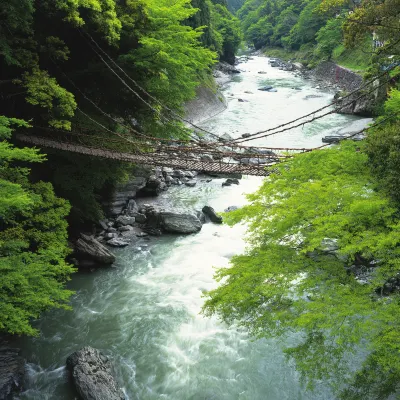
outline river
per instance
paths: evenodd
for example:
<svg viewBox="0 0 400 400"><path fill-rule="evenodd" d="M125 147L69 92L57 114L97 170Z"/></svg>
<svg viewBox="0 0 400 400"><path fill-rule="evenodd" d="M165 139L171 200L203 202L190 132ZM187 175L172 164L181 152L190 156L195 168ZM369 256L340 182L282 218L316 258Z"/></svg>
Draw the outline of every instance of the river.
<svg viewBox="0 0 400 400"><path fill-rule="evenodd" d="M128 399L153 400L295 400L334 399L328 385L321 382L313 392L309 392L301 385L294 364L285 359L282 349L284 343L274 339L252 341L244 331L226 326L214 318L206 318L199 314L203 301L202 294L218 285L213 279L214 266L228 266L230 257L245 250L245 227L240 225L232 228L223 225L205 224L199 234L186 236L167 235L146 241L139 247L129 246L115 252L118 259L112 268L100 269L92 273L76 273L68 286L77 292L72 299L72 311L57 310L46 314L34 324L42 331L40 337L23 339L20 344L28 363L27 388L18 398L34 400L73 400L76 396L70 386L64 365L68 355L86 345L97 347L113 358L118 378ZM328 104L332 100L333 94L314 87L312 83L290 73L269 67L266 57L256 57L240 66L244 71L225 87L224 93L228 100L228 109L201 126L219 134L230 133L234 138L246 133L269 128ZM159 202L176 206L201 209L207 203L220 212L231 205L240 206L246 202L244 194L254 191L261 184L261 177L243 177L239 186L221 187L222 179L215 179L211 182L199 181L195 188L172 187L160 196ZM282 147L313 147L321 145L321 138L356 118L333 114L325 119L285 133L251 142L258 145ZM278 88L276 93L261 92L256 89L264 84ZM238 102L239 97L249 102Z"/></svg>

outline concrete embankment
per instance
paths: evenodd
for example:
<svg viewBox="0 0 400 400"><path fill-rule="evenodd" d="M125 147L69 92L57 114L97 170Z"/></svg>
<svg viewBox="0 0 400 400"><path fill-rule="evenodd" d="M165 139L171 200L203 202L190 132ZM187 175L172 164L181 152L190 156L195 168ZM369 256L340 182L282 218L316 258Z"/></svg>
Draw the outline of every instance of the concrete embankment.
<svg viewBox="0 0 400 400"><path fill-rule="evenodd" d="M196 91L196 98L190 101L185 105L185 109L186 119L192 123L195 124L211 118L217 115L221 112L225 110L227 105L226 100L222 93L217 89L212 89L205 86L200 86Z"/></svg>

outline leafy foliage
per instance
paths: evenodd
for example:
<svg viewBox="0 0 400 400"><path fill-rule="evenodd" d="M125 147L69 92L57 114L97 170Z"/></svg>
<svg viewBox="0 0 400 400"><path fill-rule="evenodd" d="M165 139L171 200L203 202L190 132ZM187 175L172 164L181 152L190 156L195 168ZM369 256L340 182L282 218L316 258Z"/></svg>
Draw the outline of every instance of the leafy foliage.
<svg viewBox="0 0 400 400"><path fill-rule="evenodd" d="M218 288L208 293L204 309L206 315L216 314L225 322L246 327L255 337L286 336L289 331L292 338L286 353L296 361L296 365L311 389L314 381L321 379L332 383L341 397L348 399L368 399L385 398L398 389L400 369L399 344L399 295L396 291L389 296L388 281L397 275L399 268L399 235L400 223L397 210L388 198L375 190L376 182L369 172L367 154L360 150L360 144L348 142L336 148L297 156L291 161L279 167L279 171L266 180L259 191L249 197L251 204L225 216L230 224L246 220L249 224L249 247L245 254L234 257L229 268L219 269L216 278L221 282ZM351 354L355 354L359 366L355 371ZM370 371L364 380L364 371ZM294 332L297 339L293 345ZM377 398L376 393L385 394Z"/></svg>
<svg viewBox="0 0 400 400"><path fill-rule="evenodd" d="M13 126L28 127L27 123L21 120L0 116L0 136L3 140L0 144L0 270L0 331L9 333L34 335L38 333L31 325L32 318L37 318L42 311L55 307L66 308L71 291L65 290L64 284L74 269L64 261L69 252L67 240L67 223L65 218L70 210L66 201L55 196L51 184L42 182L31 184L29 180L29 169L24 166L27 162L42 162L46 159L34 149L15 147L7 141L11 136Z"/></svg>
<svg viewBox="0 0 400 400"><path fill-rule="evenodd" d="M190 132L169 109L182 114L185 102L194 97L198 86L210 80L212 66L219 57L232 59L240 41L239 22L226 10L226 1L196 0L127 0L122 2L114 0L11 0L0 4L0 82L2 95L0 101L3 112L30 121L35 128L35 134L48 135L59 135L61 130L112 137L114 132L122 133L127 139L137 136L131 129L122 128L122 124L152 136L188 138ZM35 171L53 182L58 193L73 201L73 219L80 222L82 217L93 221L102 214L97 198L106 187L110 192L109 182L116 182L126 167L122 164L107 162L98 163L95 159L80 157L63 157L51 154L54 174L35 166ZM116 76L116 68L99 47L121 66L131 79ZM61 171L71 171L68 177ZM103 61L96 52L102 55Z"/></svg>

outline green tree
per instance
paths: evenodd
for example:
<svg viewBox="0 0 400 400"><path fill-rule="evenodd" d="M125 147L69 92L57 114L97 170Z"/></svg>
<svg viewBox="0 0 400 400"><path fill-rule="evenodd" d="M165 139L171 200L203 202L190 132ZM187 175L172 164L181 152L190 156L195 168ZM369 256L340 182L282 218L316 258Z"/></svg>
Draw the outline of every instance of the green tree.
<svg viewBox="0 0 400 400"><path fill-rule="evenodd" d="M335 18L327 21L326 25L319 30L316 35L317 46L315 50L315 54L320 58L329 60L331 58L333 51L336 47L342 43L343 35L342 26L344 21L340 18Z"/></svg>
<svg viewBox="0 0 400 400"><path fill-rule="evenodd" d="M285 353L292 358L311 388L315 380L329 381L342 399L384 399L399 389L400 367L399 294L396 289L399 267L400 222L397 209L383 193L376 191L376 182L369 171L367 154L362 151L362 144L347 142L335 148L296 156L293 160L278 167L279 171L266 180L259 191L249 197L250 205L225 216L230 224L245 220L249 223L249 247L245 254L233 257L230 268L218 269L216 277L220 284L218 288L208 293L204 309L206 315L216 314L225 322L246 327L254 337L291 337ZM358 354L353 360L350 354Z"/></svg>
<svg viewBox="0 0 400 400"><path fill-rule="evenodd" d="M239 20L232 15L224 6L218 4L213 7L213 17L215 22L215 26L217 30L220 34L222 38L221 59L233 65L235 61L235 55L237 51L242 40L242 36L241 31Z"/></svg>
<svg viewBox="0 0 400 400"><path fill-rule="evenodd" d="M65 218L70 210L66 201L55 196L51 184L42 182L31 184L29 180L29 168L24 165L28 163L45 161L44 156L34 149L14 147L9 141L13 126L28 127L26 122L16 119L0 116L0 188L0 303L0 331L9 333L34 335L38 333L31 325L32 319L39 317L40 313L51 308L68 308L68 302L71 292L65 289L65 283L74 269L64 261L69 252L67 240L67 223Z"/></svg>

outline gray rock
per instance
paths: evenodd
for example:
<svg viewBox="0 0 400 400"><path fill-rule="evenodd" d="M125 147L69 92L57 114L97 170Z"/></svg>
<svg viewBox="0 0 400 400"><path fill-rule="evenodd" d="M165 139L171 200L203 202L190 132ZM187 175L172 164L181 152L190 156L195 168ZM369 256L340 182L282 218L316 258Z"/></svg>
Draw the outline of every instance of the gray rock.
<svg viewBox="0 0 400 400"><path fill-rule="evenodd" d="M195 180L192 180L185 182L185 185L189 187L193 187L196 186L197 182Z"/></svg>
<svg viewBox="0 0 400 400"><path fill-rule="evenodd" d="M100 223L99 224L103 230L107 230L108 228L107 222L109 221L105 220L102 220L98 222Z"/></svg>
<svg viewBox="0 0 400 400"><path fill-rule="evenodd" d="M107 230L108 233L116 233L117 231L117 229L113 227L109 227Z"/></svg>
<svg viewBox="0 0 400 400"><path fill-rule="evenodd" d="M137 213L135 216L135 218L136 222L142 224L146 222L147 220L147 219L146 215L141 213Z"/></svg>
<svg viewBox="0 0 400 400"><path fill-rule="evenodd" d="M209 206L204 206L202 210L203 213L207 216L208 216L211 221L215 223L221 224L223 221L222 217L218 215L217 214L213 208Z"/></svg>
<svg viewBox="0 0 400 400"><path fill-rule="evenodd" d="M163 180L155 175L151 175L153 176L150 176L146 184L146 185L140 192L141 195L150 196L157 196L163 191L167 189L167 186Z"/></svg>
<svg viewBox="0 0 400 400"><path fill-rule="evenodd" d="M81 238L79 238L75 245L75 252L78 259L91 260L101 264L111 264L115 262L115 256L102 244L92 237L81 233Z"/></svg>
<svg viewBox="0 0 400 400"><path fill-rule="evenodd" d="M104 236L105 239L112 239L118 237L118 234L114 232L115 233L106 233Z"/></svg>
<svg viewBox="0 0 400 400"><path fill-rule="evenodd" d="M110 360L98 350L90 347L86 347L74 353L68 357L66 362L68 371L71 372L72 380L79 394L83 400L125 400L125 397L114 377Z"/></svg>
<svg viewBox="0 0 400 400"><path fill-rule="evenodd" d="M192 179L197 175L197 174L191 171L185 171L185 177Z"/></svg>
<svg viewBox="0 0 400 400"><path fill-rule="evenodd" d="M169 167L163 167L162 170L162 172L164 176L167 175L171 175L173 173L173 169Z"/></svg>
<svg viewBox="0 0 400 400"><path fill-rule="evenodd" d="M235 206L230 206L223 211L225 212L229 212L237 210L239 207Z"/></svg>
<svg viewBox="0 0 400 400"><path fill-rule="evenodd" d="M119 238L114 238L112 239L107 241L106 243L111 246L114 247L124 247L128 245L129 243Z"/></svg>
<svg viewBox="0 0 400 400"><path fill-rule="evenodd" d="M135 200L134 199L130 199L127 206L127 214L131 216L135 216L131 214L134 214L138 212L138 206Z"/></svg>
<svg viewBox="0 0 400 400"><path fill-rule="evenodd" d="M184 212L182 213L178 212L160 211L161 225L164 230L168 232L175 233L185 233L183 234L195 233L201 230L202 224L197 215Z"/></svg>
<svg viewBox="0 0 400 400"><path fill-rule="evenodd" d="M196 210L196 214L198 218L202 224L206 223L206 217L204 213L200 210Z"/></svg>
<svg viewBox="0 0 400 400"><path fill-rule="evenodd" d="M120 226L118 229L119 232L123 232L132 231L134 228L133 227L129 225L124 225L126 226Z"/></svg>
<svg viewBox="0 0 400 400"><path fill-rule="evenodd" d="M119 216L116 221L117 226L132 225L135 223L135 217L125 216Z"/></svg>
<svg viewBox="0 0 400 400"><path fill-rule="evenodd" d="M232 65L222 61L216 65L216 69L224 73L231 74L236 74L241 72Z"/></svg>
<svg viewBox="0 0 400 400"><path fill-rule="evenodd" d="M108 210L109 214L116 216L120 214L126 206L127 202L135 197L138 192L146 185L146 178L143 176L137 176L130 178L127 183L119 185L113 195L111 202L107 203L103 203Z"/></svg>
<svg viewBox="0 0 400 400"><path fill-rule="evenodd" d="M269 91L273 89L273 87L271 86L265 86L257 89L260 91Z"/></svg>
<svg viewBox="0 0 400 400"><path fill-rule="evenodd" d="M7 400L13 398L13 394L21 389L23 379L25 372L25 361L20 355L20 350L15 348L10 347L6 344L0 343L0 400Z"/></svg>
<svg viewBox="0 0 400 400"><path fill-rule="evenodd" d="M231 186L233 184L239 185L239 180L235 178L228 178L224 183L223 181L222 186Z"/></svg>
<svg viewBox="0 0 400 400"><path fill-rule="evenodd" d="M182 170L174 170L172 174L173 177L178 178L182 178L186 175L185 174Z"/></svg>

